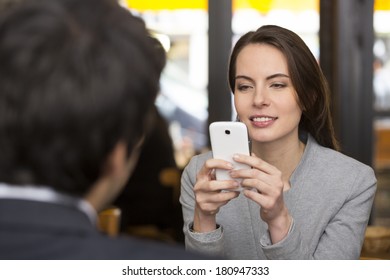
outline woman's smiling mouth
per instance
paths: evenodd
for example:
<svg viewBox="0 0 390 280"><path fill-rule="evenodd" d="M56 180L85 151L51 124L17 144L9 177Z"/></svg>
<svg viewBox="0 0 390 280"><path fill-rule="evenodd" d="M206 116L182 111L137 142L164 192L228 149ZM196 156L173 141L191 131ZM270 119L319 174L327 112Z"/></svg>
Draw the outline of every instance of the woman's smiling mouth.
<svg viewBox="0 0 390 280"><path fill-rule="evenodd" d="M264 128L269 126L273 124L277 119L277 117L263 116L253 116L255 117L250 117L250 119L253 125L257 127Z"/></svg>

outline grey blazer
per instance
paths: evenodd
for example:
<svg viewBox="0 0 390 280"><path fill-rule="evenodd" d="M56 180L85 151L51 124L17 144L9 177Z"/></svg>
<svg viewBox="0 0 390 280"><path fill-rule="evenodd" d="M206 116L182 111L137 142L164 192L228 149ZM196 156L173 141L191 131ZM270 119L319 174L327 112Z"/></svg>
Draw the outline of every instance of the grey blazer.
<svg viewBox="0 0 390 280"><path fill-rule="evenodd" d="M193 189L196 179L196 175L206 160L212 156L210 152L193 157L182 175L180 200L183 212L185 241L187 249L210 254L222 255L229 259L358 259L364 239L365 230L368 222L376 189L376 178L372 168L331 149L322 147L309 135L303 157L290 179L291 188L284 193L284 200L293 218L293 224L287 236L281 241L275 244L271 243L266 224L260 218L258 205L242 195L222 207L217 215L217 223L221 226L213 232L205 233L196 233L190 231L193 220L195 202Z"/></svg>

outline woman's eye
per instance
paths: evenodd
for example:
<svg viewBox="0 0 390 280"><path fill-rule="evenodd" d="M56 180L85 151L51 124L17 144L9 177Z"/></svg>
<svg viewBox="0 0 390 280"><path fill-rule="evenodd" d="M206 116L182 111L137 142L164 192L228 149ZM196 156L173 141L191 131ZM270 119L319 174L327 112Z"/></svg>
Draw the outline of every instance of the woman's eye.
<svg viewBox="0 0 390 280"><path fill-rule="evenodd" d="M283 83L275 83L271 84L272 89L273 88L276 88L277 89L286 87L287 86Z"/></svg>
<svg viewBox="0 0 390 280"><path fill-rule="evenodd" d="M247 85L238 85L237 88L239 91L246 91L250 90L251 86Z"/></svg>

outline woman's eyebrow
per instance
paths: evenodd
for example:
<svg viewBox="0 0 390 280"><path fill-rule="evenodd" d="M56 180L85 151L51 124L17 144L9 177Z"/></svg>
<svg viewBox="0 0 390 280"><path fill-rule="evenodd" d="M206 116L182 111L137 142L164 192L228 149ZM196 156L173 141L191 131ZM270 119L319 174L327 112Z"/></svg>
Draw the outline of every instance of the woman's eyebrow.
<svg viewBox="0 0 390 280"><path fill-rule="evenodd" d="M266 80L271 80L271 79L280 77L287 78L291 78L287 75L282 73L276 73L266 77ZM235 80L240 79L245 79L251 81L255 81L252 78L244 75L239 75L235 77Z"/></svg>
<svg viewBox="0 0 390 280"><path fill-rule="evenodd" d="M239 75L235 77L235 80L240 79L245 79L251 81L255 81L253 79L247 76L243 75Z"/></svg>
<svg viewBox="0 0 390 280"><path fill-rule="evenodd" d="M282 73L278 73L271 75L267 77L266 76L266 80L269 80L275 78L282 77L287 78L291 78L287 75Z"/></svg>

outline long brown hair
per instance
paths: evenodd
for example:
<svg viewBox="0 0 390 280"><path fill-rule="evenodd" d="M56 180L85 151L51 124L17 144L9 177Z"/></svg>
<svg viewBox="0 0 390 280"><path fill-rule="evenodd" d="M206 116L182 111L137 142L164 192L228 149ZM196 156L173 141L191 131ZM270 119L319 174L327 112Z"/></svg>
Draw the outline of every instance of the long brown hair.
<svg viewBox="0 0 390 280"><path fill-rule="evenodd" d="M295 33L287 29L273 25L265 25L254 31L248 32L239 39L234 47L230 58L228 76L230 89L234 92L236 71L236 61L239 54L244 47L250 44L267 44L276 48L282 52L286 58L290 77L293 85L298 95L298 101L302 111L302 116L299 125L300 130L304 130L310 133L320 145L338 150L339 146L336 139L330 111L330 91L326 79L315 58L303 40Z"/></svg>

